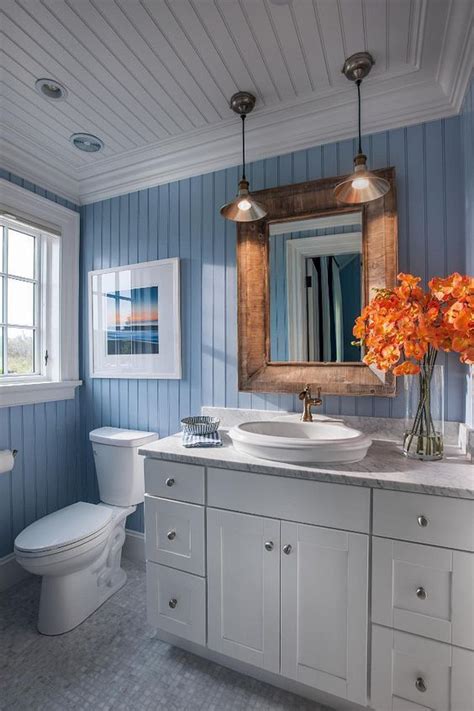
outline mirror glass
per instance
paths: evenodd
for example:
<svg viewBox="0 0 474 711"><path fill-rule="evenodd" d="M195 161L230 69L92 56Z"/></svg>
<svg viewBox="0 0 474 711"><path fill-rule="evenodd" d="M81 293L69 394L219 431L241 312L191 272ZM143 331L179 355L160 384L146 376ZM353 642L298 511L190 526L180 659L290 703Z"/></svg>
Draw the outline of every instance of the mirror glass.
<svg viewBox="0 0 474 711"><path fill-rule="evenodd" d="M360 211L269 224L270 342L271 361L360 362L361 355L359 347L351 346L353 325L363 306L362 229L362 214Z"/></svg>

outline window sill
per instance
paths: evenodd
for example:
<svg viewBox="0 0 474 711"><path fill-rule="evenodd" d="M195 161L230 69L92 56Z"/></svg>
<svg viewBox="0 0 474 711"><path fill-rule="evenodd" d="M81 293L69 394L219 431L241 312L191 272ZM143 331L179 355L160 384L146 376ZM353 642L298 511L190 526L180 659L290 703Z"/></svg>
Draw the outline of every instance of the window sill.
<svg viewBox="0 0 474 711"><path fill-rule="evenodd" d="M64 381L53 381L13 383L8 383L0 384L0 407L8 407L33 404L70 399L74 399L75 389L83 383L79 380L66 380Z"/></svg>

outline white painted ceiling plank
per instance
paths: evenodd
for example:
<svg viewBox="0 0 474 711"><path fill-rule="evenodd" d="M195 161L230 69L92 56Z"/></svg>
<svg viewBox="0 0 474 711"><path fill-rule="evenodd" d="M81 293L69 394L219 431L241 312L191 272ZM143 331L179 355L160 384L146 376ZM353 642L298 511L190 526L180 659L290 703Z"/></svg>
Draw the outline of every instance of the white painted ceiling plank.
<svg viewBox="0 0 474 711"><path fill-rule="evenodd" d="M185 75L187 80L186 86L191 87L195 82L201 92L200 105L209 122L217 121L227 114L227 98L224 91L218 85L202 61L197 48L191 37L186 35L174 16L170 8L164 0L142 0L145 6L164 36L175 50L181 62L183 75Z"/></svg>
<svg viewBox="0 0 474 711"><path fill-rule="evenodd" d="M315 10L313 3L306 0L294 0L291 6L294 17L303 45L308 67L311 75L313 85L317 91L319 88L330 86L330 76L328 70L327 59L325 55L325 49L320 39Z"/></svg>
<svg viewBox="0 0 474 711"><path fill-rule="evenodd" d="M338 0L340 10L341 24L344 40L345 55L348 56L360 51L369 51L365 29L365 20L363 12L362 0Z"/></svg>
<svg viewBox="0 0 474 711"><path fill-rule="evenodd" d="M103 121L96 124L97 114L90 112L89 114L82 112L83 104L74 96L68 97L68 102L62 102L58 106L39 95L34 88L36 77L4 53L0 52L0 61L4 71L3 79L9 91L13 91L26 102L38 120L49 121L57 121L71 133L82 131L85 125L94 135L100 135L105 141L105 147L115 154L134 147L136 144L121 139L120 135L110 130L110 123Z"/></svg>
<svg viewBox="0 0 474 711"><path fill-rule="evenodd" d="M247 25L251 27L253 33L258 39L262 54L265 59L265 63L274 83L278 82L279 94L283 101L297 96L296 88L281 50L268 13L265 0L258 2L251 0L238 0L232 3L227 0L218 0L221 10L227 18L229 22L239 28L235 17L238 11L239 3L247 20ZM245 24L241 24L241 33L246 31Z"/></svg>
<svg viewBox="0 0 474 711"><path fill-rule="evenodd" d="M100 25L103 29L100 37L107 37L107 42L111 51L123 60L137 81L141 82L150 96L154 97L160 107L160 114L165 125L172 134L198 126L203 122L199 115L197 121L193 120L194 107L180 88L170 72L162 64L144 41L143 38L118 5L114 3L96 3L97 9L93 6L91 11L96 17L100 9Z"/></svg>
<svg viewBox="0 0 474 711"><path fill-rule="evenodd" d="M265 6L281 52L285 60L285 64L291 77L297 95L303 95L311 93L314 89L309 70L309 66L297 26L294 21L291 4L279 5L275 5L267 0Z"/></svg>
<svg viewBox="0 0 474 711"><path fill-rule="evenodd" d="M176 124L163 110L150 92L146 91L129 69L132 58L125 47L123 60L118 60L113 51L108 46L111 30L97 12L94 17L92 5L81 4L81 9L90 10L85 15L87 23L80 17L65 3L58 3L54 0L43 0L47 7L43 20L53 29L57 20L58 25L55 31L55 37L61 37L61 44L67 45L69 51L73 58L87 68L92 75L100 78L103 84L113 89L115 96L119 97L140 126L143 132L145 128L147 140L151 141L159 139L176 132ZM34 16L39 16L41 12L41 4L36 11ZM102 37L95 33L99 31L105 35Z"/></svg>
<svg viewBox="0 0 474 711"><path fill-rule="evenodd" d="M2 122L8 125L8 115L10 119L10 125L16 127L17 131L22 131L27 135L34 135L38 132L37 140L45 147L58 156L67 155L68 160L80 166L86 162L86 156L76 149L69 141L70 134L68 129L52 119L45 120L39 119L31 109L26 99L3 84L0 88L0 96L2 96Z"/></svg>
<svg viewBox="0 0 474 711"><path fill-rule="evenodd" d="M335 87L345 87L347 82L341 71L345 58L345 53L343 42L342 30L340 24L340 18L338 10L338 5L336 1L327 2L327 0L314 0L314 5L321 29L322 40L324 43L329 69L331 76L331 84Z"/></svg>
<svg viewBox="0 0 474 711"><path fill-rule="evenodd" d="M206 28L208 33L227 66L232 68L232 73L236 78L239 90L250 90L254 92L262 105L266 103L276 103L279 99L275 86L270 77L259 50L251 32L242 33L242 42L236 42L233 32L234 27L227 23L218 6L214 4L213 0L193 0L195 9ZM245 19L240 11L241 21L245 22Z"/></svg>
<svg viewBox="0 0 474 711"><path fill-rule="evenodd" d="M48 69L47 75L64 83L70 92L74 92L80 99L88 103L104 118L108 118L112 124L119 127L123 135L129 135L137 145L143 145L147 140L134 123L134 119L124 107L122 103L116 100L109 90L75 62L67 59L67 54L54 46L50 47L51 38L39 27L34 33L38 41L34 40L8 18L4 16L2 23L5 32L16 45L15 56L22 56L22 64L29 67L34 71L35 62ZM48 47L49 52L42 48Z"/></svg>
<svg viewBox="0 0 474 711"><path fill-rule="evenodd" d="M375 65L372 70L370 77L383 74L387 71L387 0L363 0L363 10L364 14L368 48L374 57L375 61Z"/></svg>

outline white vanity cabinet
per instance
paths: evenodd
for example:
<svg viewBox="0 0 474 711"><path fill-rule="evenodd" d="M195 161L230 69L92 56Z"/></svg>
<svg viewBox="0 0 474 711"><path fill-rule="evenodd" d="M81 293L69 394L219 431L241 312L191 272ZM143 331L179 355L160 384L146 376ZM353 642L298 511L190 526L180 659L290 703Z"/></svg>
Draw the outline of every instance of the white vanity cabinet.
<svg viewBox="0 0 474 711"><path fill-rule="evenodd" d="M308 696L323 692L331 695L328 705L348 709L365 707L379 711L474 711L472 683L474 676L474 500L455 498L297 478L216 465L215 455L208 464L202 454L203 464L147 458L145 510L147 571L147 607L149 620L165 640Z"/></svg>

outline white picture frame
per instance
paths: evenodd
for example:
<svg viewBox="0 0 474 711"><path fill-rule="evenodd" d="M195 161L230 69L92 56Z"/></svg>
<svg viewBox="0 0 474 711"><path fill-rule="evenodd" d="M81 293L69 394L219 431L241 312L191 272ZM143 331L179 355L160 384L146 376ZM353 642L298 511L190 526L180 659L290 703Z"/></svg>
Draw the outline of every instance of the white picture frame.
<svg viewBox="0 0 474 711"><path fill-rule="evenodd" d="M179 258L171 258L91 271L88 275L88 299L89 373L91 378L154 379L181 379L180 277Z"/></svg>

